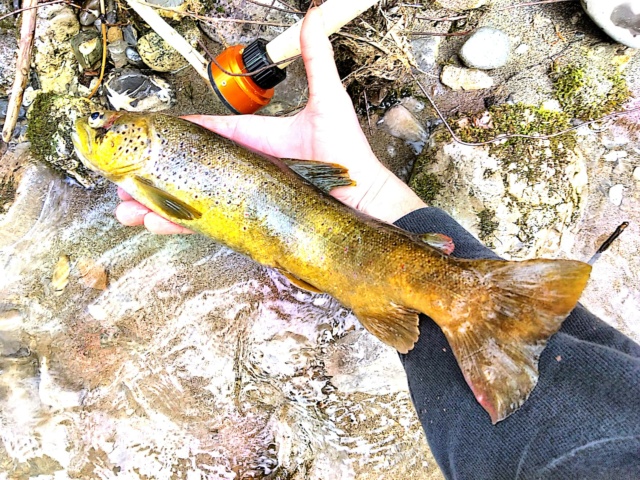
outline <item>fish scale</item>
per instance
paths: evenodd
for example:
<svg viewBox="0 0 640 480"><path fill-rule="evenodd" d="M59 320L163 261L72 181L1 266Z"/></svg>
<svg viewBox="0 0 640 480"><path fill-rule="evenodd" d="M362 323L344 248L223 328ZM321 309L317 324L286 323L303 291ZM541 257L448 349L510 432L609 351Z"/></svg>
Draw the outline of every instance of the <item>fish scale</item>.
<svg viewBox="0 0 640 480"><path fill-rule="evenodd" d="M298 286L330 294L352 310L366 329L404 354L412 348L419 336L419 312L430 316L443 330L472 391L494 423L517 411L535 386L538 377L537 360L549 337L555 333L578 300L590 274L590 266L578 261L537 259L520 262L455 259L442 253L451 250L438 234L413 235L347 207L313 185L321 176L331 177L329 185L346 185L341 167L318 162L286 161L265 158L186 120L160 114L139 114L107 112L78 120L73 138L76 152L86 166L123 187L134 198L171 221L216 240L266 266L278 269ZM308 181L286 166L307 172Z"/></svg>

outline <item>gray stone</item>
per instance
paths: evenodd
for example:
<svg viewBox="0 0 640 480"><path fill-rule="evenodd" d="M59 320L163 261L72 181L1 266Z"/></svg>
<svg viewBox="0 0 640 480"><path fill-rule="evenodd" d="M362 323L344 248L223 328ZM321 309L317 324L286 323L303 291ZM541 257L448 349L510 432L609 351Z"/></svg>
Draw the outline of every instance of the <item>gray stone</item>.
<svg viewBox="0 0 640 480"><path fill-rule="evenodd" d="M585 11L600 28L615 41L636 49L640 49L640 3L636 0L612 0L608 1L596 0L580 0Z"/></svg>
<svg viewBox="0 0 640 480"><path fill-rule="evenodd" d="M15 73L17 42L15 32L6 33L0 34L0 95L4 95L8 93L12 85Z"/></svg>
<svg viewBox="0 0 640 480"><path fill-rule="evenodd" d="M436 64L436 60L438 55L439 47L443 37L437 36L424 36L426 37L421 37L411 40L411 44L414 57L420 69L424 71L428 71Z"/></svg>
<svg viewBox="0 0 640 480"><path fill-rule="evenodd" d="M99 11L100 7L100 0L86 0L82 5L82 9L79 14L78 18L81 25L86 26L92 25L97 19L100 13Z"/></svg>
<svg viewBox="0 0 640 480"><path fill-rule="evenodd" d="M135 66L140 67L144 67L145 65L140 55L136 49L132 46L128 46L125 51L126 57L129 63Z"/></svg>
<svg viewBox="0 0 640 480"><path fill-rule="evenodd" d="M488 75L482 71L475 69L469 69L450 65L446 65L443 69L441 75L441 82L454 90L476 90L489 88L493 86L493 79Z"/></svg>
<svg viewBox="0 0 640 480"><path fill-rule="evenodd" d="M128 60L126 52L128 45L124 40L119 40L109 44L107 48L111 59L114 64L115 68L121 68L128 64Z"/></svg>
<svg viewBox="0 0 640 480"><path fill-rule="evenodd" d="M416 154L419 154L422 150L428 137L426 130L409 110L402 105L397 105L388 109L382 119L378 122L378 126L384 131L393 136L402 139L413 148Z"/></svg>
<svg viewBox="0 0 640 480"><path fill-rule="evenodd" d="M125 25L122 30L124 39L127 43L129 45L133 47L137 46L138 38L138 34L135 28L131 25Z"/></svg>
<svg viewBox="0 0 640 480"><path fill-rule="evenodd" d="M510 41L508 36L502 31L489 27L482 27L472 34L464 44L459 53L460 58L468 67L486 70L502 67L507 63L510 51Z"/></svg>
<svg viewBox="0 0 640 480"><path fill-rule="evenodd" d="M113 70L108 76L104 86L108 102L116 110L124 110L137 112L166 110L172 106L175 101L175 92L168 82L156 75L146 75L135 69Z"/></svg>

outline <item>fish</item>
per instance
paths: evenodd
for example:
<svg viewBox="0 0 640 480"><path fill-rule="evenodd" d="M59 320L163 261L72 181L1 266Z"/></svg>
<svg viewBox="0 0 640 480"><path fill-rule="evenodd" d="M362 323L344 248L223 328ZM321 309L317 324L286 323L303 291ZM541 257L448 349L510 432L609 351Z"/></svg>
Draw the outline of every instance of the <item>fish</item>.
<svg viewBox="0 0 640 480"><path fill-rule="evenodd" d="M277 269L297 286L330 295L353 312L364 327L384 343L405 354L413 348L419 336L419 314L426 314L439 326L446 337L471 390L494 424L512 414L525 402L538 381L538 359L547 342L575 306L589 278L591 265L575 260L536 259L522 261L458 259L449 255L454 245L438 232L421 235L413 234L352 209L325 193L336 186L353 184L346 170L338 165L312 161L271 159L252 152L229 140L184 119L157 113L104 112L77 119L72 136L75 152L84 165L125 189L134 199L173 222L215 240L265 266Z"/></svg>

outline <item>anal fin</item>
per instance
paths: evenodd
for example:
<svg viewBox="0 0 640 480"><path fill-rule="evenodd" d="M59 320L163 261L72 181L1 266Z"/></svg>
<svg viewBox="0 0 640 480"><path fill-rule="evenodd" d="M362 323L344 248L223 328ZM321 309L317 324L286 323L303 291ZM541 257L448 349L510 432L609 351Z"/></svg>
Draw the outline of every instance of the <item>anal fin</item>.
<svg viewBox="0 0 640 480"><path fill-rule="evenodd" d="M356 183L348 176L348 170L342 166L334 163L330 163L308 160L285 159L283 161L290 169L326 193L328 193L333 189L342 186L352 186Z"/></svg>
<svg viewBox="0 0 640 480"><path fill-rule="evenodd" d="M418 339L419 335L419 313L394 303L390 302L387 308L376 311L354 311L355 315L366 329L384 343L393 347L401 353L406 353L411 350Z"/></svg>
<svg viewBox="0 0 640 480"><path fill-rule="evenodd" d="M172 195L157 187L150 181L138 176L134 176L134 180L137 186L150 200L153 204L152 209L163 214L171 219L184 220L197 220L203 215L200 211Z"/></svg>

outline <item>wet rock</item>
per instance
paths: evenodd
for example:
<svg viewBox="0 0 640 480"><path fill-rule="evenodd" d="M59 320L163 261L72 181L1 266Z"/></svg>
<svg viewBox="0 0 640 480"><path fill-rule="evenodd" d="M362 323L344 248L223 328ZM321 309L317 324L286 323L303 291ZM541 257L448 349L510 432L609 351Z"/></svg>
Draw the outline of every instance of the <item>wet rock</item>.
<svg viewBox="0 0 640 480"><path fill-rule="evenodd" d="M56 4L40 6L38 10L33 50L33 63L42 91L62 94L77 93L78 83L77 77L78 65L69 40L79 33L80 26L74 10L65 5Z"/></svg>
<svg viewBox="0 0 640 480"><path fill-rule="evenodd" d="M621 184L616 184L609 189L608 196L609 200L612 204L619 207L622 203L624 191L624 186Z"/></svg>
<svg viewBox="0 0 640 480"><path fill-rule="evenodd" d="M113 70L108 76L104 85L107 99L112 108L116 110L124 110L136 112L153 111L160 111L170 108L175 101L175 94L170 84L156 75L146 75L135 69Z"/></svg>
<svg viewBox="0 0 640 480"><path fill-rule="evenodd" d="M184 57L163 40L156 32L151 32L138 39L138 52L147 66L155 71L164 72L174 71L180 69L188 64ZM180 33L191 46L196 47L200 36L200 31L195 23L190 20L185 20L175 27L177 32Z"/></svg>
<svg viewBox="0 0 640 480"><path fill-rule="evenodd" d="M487 0L437 0L438 4L445 8L456 11L463 11L475 9L485 5L487 2Z"/></svg>
<svg viewBox="0 0 640 480"><path fill-rule="evenodd" d="M76 180L85 187L90 187L94 185L94 178L76 157L70 135L78 118L102 107L85 98L67 96L50 93L41 93L36 98L28 112L28 122L27 137L31 143L31 152L36 159L46 163Z"/></svg>
<svg viewBox="0 0 640 480"><path fill-rule="evenodd" d="M488 75L480 70L463 68L450 65L446 65L443 69L441 75L441 82L454 90L476 90L489 88L493 86L493 79Z"/></svg>
<svg viewBox="0 0 640 480"><path fill-rule="evenodd" d="M615 41L636 49L640 49L640 3L633 0L611 0L606 2L597 0L580 0L585 11L600 28Z"/></svg>
<svg viewBox="0 0 640 480"><path fill-rule="evenodd" d="M93 24L97 19L100 13L100 0L86 0L82 5L82 9L79 14L79 21L81 25L85 26L89 26Z"/></svg>
<svg viewBox="0 0 640 480"><path fill-rule="evenodd" d="M502 31L489 27L482 27L475 31L464 44L458 54L467 67L485 70L499 68L505 65L508 61L510 50L510 41L508 36Z"/></svg>
<svg viewBox="0 0 640 480"><path fill-rule="evenodd" d="M413 148L416 154L420 153L424 147L428 135L425 129L409 110L402 105L396 105L388 110L382 119L378 122L378 126L384 131L393 136L402 139Z"/></svg>
<svg viewBox="0 0 640 480"><path fill-rule="evenodd" d="M108 49L109 55L116 69L117 68L121 68L127 65L128 61L126 51L128 47L127 43L123 40L119 40L108 45Z"/></svg>
<svg viewBox="0 0 640 480"><path fill-rule="evenodd" d="M101 62L103 49L101 36L99 32L95 30L84 30L72 38L70 42L75 56L80 66L84 70L93 70Z"/></svg>
<svg viewBox="0 0 640 480"><path fill-rule="evenodd" d="M427 36L411 40L411 44L414 57L420 69L424 71L428 71L435 65L439 50L439 47L443 37L435 36Z"/></svg>

